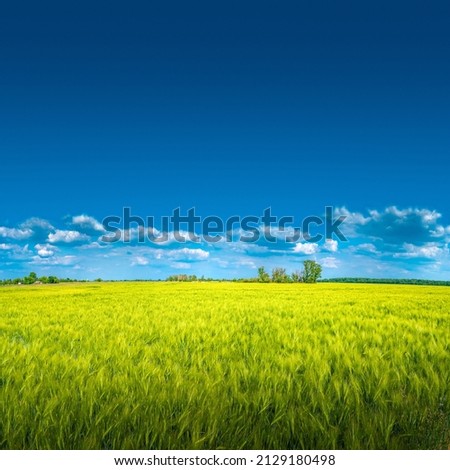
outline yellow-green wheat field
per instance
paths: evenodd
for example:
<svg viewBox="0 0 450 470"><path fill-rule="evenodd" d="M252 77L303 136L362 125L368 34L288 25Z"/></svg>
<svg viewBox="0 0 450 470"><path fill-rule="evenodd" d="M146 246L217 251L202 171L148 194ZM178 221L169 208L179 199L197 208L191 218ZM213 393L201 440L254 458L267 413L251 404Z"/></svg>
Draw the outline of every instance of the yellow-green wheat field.
<svg viewBox="0 0 450 470"><path fill-rule="evenodd" d="M346 284L140 283L91 283L5 287L0 289L0 449L387 449L448 448L450 415L450 287Z"/></svg>

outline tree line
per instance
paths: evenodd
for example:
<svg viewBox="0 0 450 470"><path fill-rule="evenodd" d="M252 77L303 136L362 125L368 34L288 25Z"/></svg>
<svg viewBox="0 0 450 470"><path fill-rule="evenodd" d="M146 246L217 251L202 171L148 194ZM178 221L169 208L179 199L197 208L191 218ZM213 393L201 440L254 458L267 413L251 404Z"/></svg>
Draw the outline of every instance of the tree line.
<svg viewBox="0 0 450 470"><path fill-rule="evenodd" d="M246 278L234 279L231 281L236 282L285 283L293 283L297 282L314 283L321 277L322 269L320 264L312 260L307 260L303 262L303 270L288 274L285 268L279 267L274 268L270 275L263 266L258 268L257 277L251 278ZM196 275L176 274L166 278L166 281L173 282L187 282L230 281L226 279L221 280L212 278L198 277Z"/></svg>
<svg viewBox="0 0 450 470"><path fill-rule="evenodd" d="M228 279L217 279L203 276L199 277L195 275L183 274L177 274L167 277L165 281L176 282L237 282L250 283L254 282L267 283L294 283L299 282L308 283L323 282L346 283L398 284L415 285L427 285L450 286L450 281L442 281L414 279L367 278L359 277L353 278L347 277L320 279L322 272L322 268L320 264L311 260L307 260L303 262L303 270L293 272L289 275L285 268L279 267L273 268L270 274L263 266L258 268L257 277ZM38 277L34 271L27 276L20 278L0 280L0 285L21 285L44 284L54 284L66 282L89 282L85 280L72 279L68 277L64 278L60 278L52 275ZM136 279L135 281L149 282L147 279ZM102 278L97 278L94 282L102 282Z"/></svg>
<svg viewBox="0 0 450 470"><path fill-rule="evenodd" d="M392 284L415 285L425 285L446 286L450 286L450 281L429 280L419 279L412 279L390 278L371 278L357 277L353 278L349 277L341 277L335 278L324 279L319 282L347 283L384 284Z"/></svg>
<svg viewBox="0 0 450 470"><path fill-rule="evenodd" d="M273 269L271 275L267 272L263 266L259 267L257 279L258 282L267 283L271 282L278 283L294 283L298 282L309 283L315 283L321 277L322 269L321 265L315 261L311 260L305 260L303 263L303 271L295 271L290 274L288 274L285 268L277 267Z"/></svg>
<svg viewBox="0 0 450 470"><path fill-rule="evenodd" d="M17 278L11 279L0 280L0 285L20 285L43 284L56 284L62 282L80 282L76 280L69 278L59 278L53 275L45 276L38 277L35 272L30 272L29 275L21 278Z"/></svg>

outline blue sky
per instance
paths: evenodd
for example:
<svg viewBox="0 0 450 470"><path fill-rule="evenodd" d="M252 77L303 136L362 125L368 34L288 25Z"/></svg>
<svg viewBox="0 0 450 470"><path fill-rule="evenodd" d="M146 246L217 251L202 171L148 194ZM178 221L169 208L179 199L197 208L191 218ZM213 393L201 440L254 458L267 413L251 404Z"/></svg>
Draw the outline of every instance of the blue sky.
<svg viewBox="0 0 450 470"><path fill-rule="evenodd" d="M303 259L314 258L323 263L325 276L417 277L449 280L450 202L447 189L450 160L450 42L448 2L254 2L81 2L44 2L13 2L1 7L0 24L0 278L16 277L32 271L82 278L157 278L180 272L229 277L253 275L260 264L297 269ZM261 244L181 244L174 242L161 246L122 243L105 246L97 240L102 234L98 223L107 215L120 214L125 206L141 217L169 215L175 207L194 208L202 216L259 215L269 205L277 216L292 215L298 220L312 214L321 215L328 204L348 217L343 228L349 242L334 244L265 246Z"/></svg>

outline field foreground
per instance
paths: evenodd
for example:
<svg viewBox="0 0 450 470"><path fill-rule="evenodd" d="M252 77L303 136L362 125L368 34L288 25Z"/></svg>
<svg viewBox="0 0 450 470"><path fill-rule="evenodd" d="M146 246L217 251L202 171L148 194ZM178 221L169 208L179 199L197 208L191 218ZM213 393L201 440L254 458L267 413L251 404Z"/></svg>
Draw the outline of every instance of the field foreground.
<svg viewBox="0 0 450 470"><path fill-rule="evenodd" d="M450 288L399 285L179 283L89 283L0 288L0 449L382 449L447 448L449 443L450 407Z"/></svg>

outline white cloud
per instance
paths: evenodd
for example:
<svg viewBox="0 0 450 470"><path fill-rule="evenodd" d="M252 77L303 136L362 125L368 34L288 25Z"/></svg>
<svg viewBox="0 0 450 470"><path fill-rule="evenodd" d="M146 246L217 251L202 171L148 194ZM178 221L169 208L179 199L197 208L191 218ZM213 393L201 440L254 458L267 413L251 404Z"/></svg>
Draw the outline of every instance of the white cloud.
<svg viewBox="0 0 450 470"><path fill-rule="evenodd" d="M224 240L219 244L216 244L216 246L220 246L223 250L239 253L252 253L256 254L261 253L265 253L269 252L269 247L265 246L258 245L254 243L248 243L240 241L236 241L231 243Z"/></svg>
<svg viewBox="0 0 450 470"><path fill-rule="evenodd" d="M199 248L195 249L187 248L186 247L181 249L175 250L171 250L167 252L168 256L174 259L178 259L195 261L196 260L204 260L208 258L210 254L209 252Z"/></svg>
<svg viewBox="0 0 450 470"><path fill-rule="evenodd" d="M8 238L17 240L21 240L29 238L33 235L33 231L29 228L21 229L5 227L0 227L0 237Z"/></svg>
<svg viewBox="0 0 450 470"><path fill-rule="evenodd" d="M50 265L71 266L76 263L76 256L68 255L67 256L42 258L39 256L34 256L32 259L31 264L42 265Z"/></svg>
<svg viewBox="0 0 450 470"><path fill-rule="evenodd" d="M0 250L7 251L15 249L18 246L16 245L7 244L3 243L0 243Z"/></svg>
<svg viewBox="0 0 450 470"><path fill-rule="evenodd" d="M145 266L149 264L150 262L148 259L142 256L137 256L135 257L134 257L132 262L132 266Z"/></svg>
<svg viewBox="0 0 450 470"><path fill-rule="evenodd" d="M89 240L88 236L77 231L67 230L56 230L55 232L48 235L48 241L51 243L57 243L61 242L66 243L70 243Z"/></svg>
<svg viewBox="0 0 450 470"><path fill-rule="evenodd" d="M450 226L445 227L441 225L437 225L434 230L431 230L430 233L432 237L436 238L440 238L450 234Z"/></svg>
<svg viewBox="0 0 450 470"><path fill-rule="evenodd" d="M197 243L201 241L201 237L197 234L190 232L181 230L177 232L162 232L154 227L146 227L141 225L129 228L130 229L121 229L115 232L120 234L120 241L125 242L133 242L133 241L142 243L146 242L150 242L158 246L165 246L174 243L179 243L190 242ZM113 236L113 233L108 233L108 237ZM100 239L102 241L104 234Z"/></svg>
<svg viewBox="0 0 450 470"><path fill-rule="evenodd" d="M338 262L336 258L334 257L326 257L321 260L321 263L324 267L329 268L338 268Z"/></svg>
<svg viewBox="0 0 450 470"><path fill-rule="evenodd" d="M29 245L27 244L23 246L16 244L0 243L0 251L4 251L10 260L21 261L25 261L29 259L32 254L29 249Z"/></svg>
<svg viewBox="0 0 450 470"><path fill-rule="evenodd" d="M105 230L102 224L93 217L83 214L82 215L74 216L72 218L72 224L75 225L79 226L83 228L92 229L99 232L105 232Z"/></svg>
<svg viewBox="0 0 450 470"><path fill-rule="evenodd" d="M192 265L188 263L184 262L172 262L170 266L175 269L191 269L192 267Z"/></svg>
<svg viewBox="0 0 450 470"><path fill-rule="evenodd" d="M141 248L134 248L134 256L132 260L132 266L145 266L150 264L151 260L157 260L156 265L167 264L169 265L174 262L201 261L208 259L210 254L209 252L202 249L195 249L187 248L166 250L162 249L156 249L148 247ZM120 255L120 252L116 253Z"/></svg>
<svg viewBox="0 0 450 470"><path fill-rule="evenodd" d="M399 218L404 218L408 216L415 215L420 217L422 221L425 225L435 224L438 219L442 217L442 215L434 210L424 209L417 209L409 208L401 210L394 206L390 206L385 209L384 214L391 214ZM378 214L373 218L380 218L382 215L373 211L371 212Z"/></svg>
<svg viewBox="0 0 450 470"><path fill-rule="evenodd" d="M318 244L314 243L297 243L295 246L293 251L296 253L300 253L302 254L309 255L317 253L319 251L319 247Z"/></svg>
<svg viewBox="0 0 450 470"><path fill-rule="evenodd" d="M38 255L42 257L48 257L53 255L55 253L47 248L42 248L38 250Z"/></svg>
<svg viewBox="0 0 450 470"><path fill-rule="evenodd" d="M361 213L355 212L351 212L345 207L338 207L334 209L334 217L337 218L344 216L345 220L343 223L342 228L345 225L364 225L370 221L371 217L364 217Z"/></svg>
<svg viewBox="0 0 450 470"><path fill-rule="evenodd" d="M371 243L363 243L352 247L352 251L364 252L376 254L377 253L379 253L375 245Z"/></svg>
<svg viewBox="0 0 450 470"><path fill-rule="evenodd" d="M438 224L438 220L443 216L435 210L412 208L400 209L395 206L389 206L382 211L374 210L368 210L369 217L357 212L351 212L344 207L335 209L334 216L344 215L346 218L342 226L343 233L350 236L361 235L371 238L385 241L389 240L390 243L400 244L406 241L411 243L418 242L424 242L433 238L445 236L446 228Z"/></svg>
<svg viewBox="0 0 450 470"><path fill-rule="evenodd" d="M324 249L331 252L337 252L338 250L338 242L335 240L331 239L327 239L325 243L324 244Z"/></svg>
<svg viewBox="0 0 450 470"><path fill-rule="evenodd" d="M253 260L249 259L241 259L236 262L236 265L248 268L255 269L257 268L257 266Z"/></svg>
<svg viewBox="0 0 450 470"><path fill-rule="evenodd" d="M81 246L81 249L103 249L108 248L108 244L102 244L98 242L94 241L94 242L87 244Z"/></svg>
<svg viewBox="0 0 450 470"><path fill-rule="evenodd" d="M439 238L445 235L446 233L446 228L441 225L437 225L434 229L430 231L430 235L435 238Z"/></svg>
<svg viewBox="0 0 450 470"><path fill-rule="evenodd" d="M36 228L49 231L54 229L54 228L50 222L44 219L43 219L36 217L31 217L24 222L19 226L22 228Z"/></svg>
<svg viewBox="0 0 450 470"><path fill-rule="evenodd" d="M44 245L38 244L36 245L35 246L35 250L36 249L39 256L42 257L49 257L54 255L55 251L55 247L53 247L50 245Z"/></svg>
<svg viewBox="0 0 450 470"><path fill-rule="evenodd" d="M268 237L270 236L283 241L288 241L287 238L291 241L296 241L301 239L302 235L301 230L292 226L279 227L275 226L259 225L258 228L261 238ZM250 232L246 232L239 228L239 229L233 233L237 233L241 236L248 237L254 235Z"/></svg>
<svg viewBox="0 0 450 470"><path fill-rule="evenodd" d="M433 259L438 258L448 252L448 247L440 247L436 244L432 243L428 243L423 246L418 246L408 243L404 243L403 247L405 251L401 253L394 254L394 257L399 258L424 258Z"/></svg>
<svg viewBox="0 0 450 470"><path fill-rule="evenodd" d="M219 267L223 268L227 268L230 266L230 262L226 260L221 257L219 258L212 258L211 261L215 262Z"/></svg>
<svg viewBox="0 0 450 470"><path fill-rule="evenodd" d="M413 208L399 209L395 206L389 206L382 212L375 210L370 210L369 213L371 219L375 220L379 220L383 219L386 215L390 215L396 218L401 219L405 218L409 216L416 216L420 218L425 225L434 224L436 223L438 219L443 216L435 210Z"/></svg>

